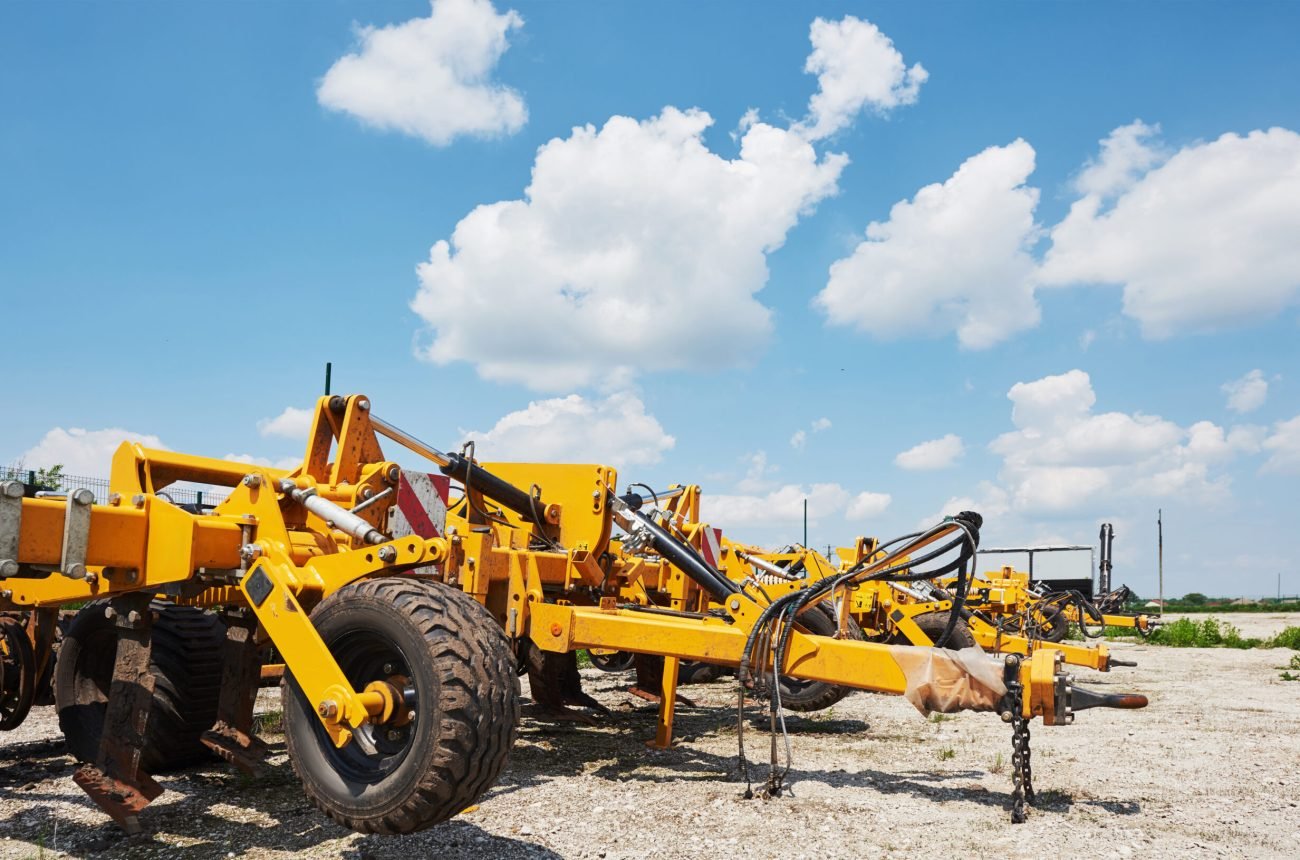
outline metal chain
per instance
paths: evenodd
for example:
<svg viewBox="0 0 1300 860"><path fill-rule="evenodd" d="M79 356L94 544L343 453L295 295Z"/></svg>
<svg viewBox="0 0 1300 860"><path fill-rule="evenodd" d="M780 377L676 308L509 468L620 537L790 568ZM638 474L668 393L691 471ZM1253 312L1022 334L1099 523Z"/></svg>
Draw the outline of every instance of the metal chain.
<svg viewBox="0 0 1300 860"><path fill-rule="evenodd" d="M1023 687L1019 681L1010 681L1008 685L1007 695L1011 713L1012 735L1012 779L1013 783L1012 800L1012 823L1023 823L1026 819L1025 806L1033 803L1032 773L1030 762L1030 734L1028 722L1022 715L1022 703Z"/></svg>

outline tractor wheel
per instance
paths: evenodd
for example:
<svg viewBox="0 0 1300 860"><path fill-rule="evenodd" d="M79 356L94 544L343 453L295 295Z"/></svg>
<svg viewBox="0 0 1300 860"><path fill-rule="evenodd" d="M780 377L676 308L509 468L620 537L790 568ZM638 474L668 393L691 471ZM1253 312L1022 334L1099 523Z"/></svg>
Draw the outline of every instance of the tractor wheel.
<svg viewBox="0 0 1300 860"><path fill-rule="evenodd" d="M727 667L704 662L683 660L679 665L679 685L690 685L711 683L734 671Z"/></svg>
<svg viewBox="0 0 1300 860"><path fill-rule="evenodd" d="M0 616L0 730L7 731L17 728L24 720L35 700L38 684L35 676L36 660L22 617L13 615Z"/></svg>
<svg viewBox="0 0 1300 860"><path fill-rule="evenodd" d="M592 652L587 652L592 667L608 673L619 673L632 670L635 660L635 656L632 652L618 651L611 654L599 654Z"/></svg>
<svg viewBox="0 0 1300 860"><path fill-rule="evenodd" d="M781 679L781 705L786 709L797 712L815 712L831 707L854 690L850 687L819 681L807 681L785 677ZM823 604L816 606L799 616L799 624L813 634L831 636L837 632L838 626L832 611ZM849 619L846 631L848 639L861 640L865 638L860 628L853 620Z"/></svg>
<svg viewBox="0 0 1300 860"><path fill-rule="evenodd" d="M1040 639L1047 642L1058 643L1064 640L1068 632L1070 623L1060 606L1051 606L1044 610L1034 610L1031 617L1030 628L1031 637Z"/></svg>
<svg viewBox="0 0 1300 860"><path fill-rule="evenodd" d="M946 611L936 611L918 615L913 619L918 626L932 642L937 642L946 629L951 614ZM975 646L974 636L968 625L959 619L943 648L947 649L959 650ZM911 644L903 634L897 632L888 640L892 644Z"/></svg>
<svg viewBox="0 0 1300 860"><path fill-rule="evenodd" d="M495 783L511 752L519 713L516 661L498 623L483 607L463 592L443 585L410 578L383 577L346 586L324 599L312 613L311 621L355 690L382 679L414 693L411 721L401 726L377 726L372 730L376 753L368 756L355 739L342 748L334 747L314 708L287 670L282 687L286 744L291 763L313 803L338 823L360 832L388 834L411 833L445 821L472 804Z"/></svg>
<svg viewBox="0 0 1300 860"><path fill-rule="evenodd" d="M160 773L210 759L211 753L199 740L215 722L221 686L225 627L215 615L201 609L155 600L149 605L155 617L152 628L151 669L156 681L140 764L147 773ZM72 621L60 645L54 675L54 693L59 722L71 754L82 762L94 762L98 755L117 649L116 625L105 616L106 601L94 601L83 608Z"/></svg>

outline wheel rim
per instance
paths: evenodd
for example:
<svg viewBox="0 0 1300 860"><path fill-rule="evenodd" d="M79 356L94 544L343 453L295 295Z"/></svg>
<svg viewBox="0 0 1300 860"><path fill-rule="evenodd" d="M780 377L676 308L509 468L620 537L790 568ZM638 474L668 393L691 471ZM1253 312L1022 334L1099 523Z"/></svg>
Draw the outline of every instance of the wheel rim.
<svg viewBox="0 0 1300 860"><path fill-rule="evenodd" d="M335 638L327 645L354 690L364 689L372 681L386 681L401 690L415 686L414 702L408 697L403 706L410 711L411 719L402 726L391 724L366 726L357 731L371 730L376 753L369 754L354 740L342 748L336 747L318 720L312 720L313 728L331 766L346 778L356 782L377 783L396 771L412 749L420 700L422 692L411 678L409 659L398 645L375 630L351 630Z"/></svg>

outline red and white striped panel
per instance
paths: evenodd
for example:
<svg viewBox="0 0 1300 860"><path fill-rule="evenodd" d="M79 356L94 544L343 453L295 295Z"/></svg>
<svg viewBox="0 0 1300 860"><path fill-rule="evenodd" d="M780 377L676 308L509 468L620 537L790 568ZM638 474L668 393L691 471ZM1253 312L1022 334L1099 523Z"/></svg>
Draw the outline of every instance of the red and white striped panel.
<svg viewBox="0 0 1300 860"><path fill-rule="evenodd" d="M400 476L396 503L389 511L389 533L395 538L415 535L424 538L441 537L445 534L447 507L451 480L443 475L403 470Z"/></svg>
<svg viewBox="0 0 1300 860"><path fill-rule="evenodd" d="M721 564L721 545L722 529L706 527L701 530L701 554L706 562L711 568L718 569Z"/></svg>

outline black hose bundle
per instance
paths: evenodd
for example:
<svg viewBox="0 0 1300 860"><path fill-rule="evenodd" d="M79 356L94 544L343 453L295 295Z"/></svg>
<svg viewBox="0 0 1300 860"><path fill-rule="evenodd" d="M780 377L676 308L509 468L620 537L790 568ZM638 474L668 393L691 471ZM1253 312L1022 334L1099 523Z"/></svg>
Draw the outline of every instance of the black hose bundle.
<svg viewBox="0 0 1300 860"><path fill-rule="evenodd" d="M982 518L976 512L963 512L926 530L902 536L878 546L877 550L842 573L780 597L765 608L749 633L738 670L738 744L741 769L747 783L746 798L752 795L743 737L745 691L750 683L761 682L766 685L769 699L769 721L772 733L771 768L765 791L768 796L779 796L790 769L790 743L780 702L780 674L799 615L840 588L850 588L867 581L906 582L936 579L956 571L957 581L948 624L935 646L942 647L949 639L963 612L970 581L975 575L975 560ZM776 734L778 727L785 740L786 761L783 770L778 765ZM909 557L912 551L926 548L947 534L954 534L953 538L915 557ZM919 568L956 551L955 558L935 568ZM765 669L770 656L771 670Z"/></svg>

